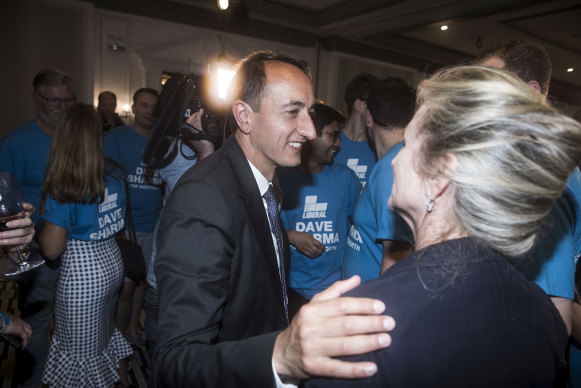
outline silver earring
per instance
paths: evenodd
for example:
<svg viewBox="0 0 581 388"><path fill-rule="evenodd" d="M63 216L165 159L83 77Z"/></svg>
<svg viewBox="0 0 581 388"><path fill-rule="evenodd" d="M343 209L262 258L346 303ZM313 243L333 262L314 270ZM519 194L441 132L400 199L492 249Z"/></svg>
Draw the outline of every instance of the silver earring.
<svg viewBox="0 0 581 388"><path fill-rule="evenodd" d="M430 196L428 196L426 202L426 208L427 212L431 212L433 207L434 201Z"/></svg>

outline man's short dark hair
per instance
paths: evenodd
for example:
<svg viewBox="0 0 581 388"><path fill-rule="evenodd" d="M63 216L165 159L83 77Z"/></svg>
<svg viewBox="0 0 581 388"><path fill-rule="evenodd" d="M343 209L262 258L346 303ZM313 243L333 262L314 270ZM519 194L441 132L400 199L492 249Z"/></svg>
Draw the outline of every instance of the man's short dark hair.
<svg viewBox="0 0 581 388"><path fill-rule="evenodd" d="M520 41L514 40L500 43L484 51L475 58L474 63L479 64L493 57L501 59L505 64L505 69L514 73L525 82L535 81L539 83L542 93L547 94L550 82L552 70L551 61L549 56L544 47L539 43L532 41Z"/></svg>
<svg viewBox="0 0 581 388"><path fill-rule="evenodd" d="M348 114L350 115L352 111L355 100L358 99L365 101L367 100L369 93L374 83L378 81L378 78L368 73L364 73L356 76L347 84L344 95L344 99L346 103L347 107Z"/></svg>
<svg viewBox="0 0 581 388"><path fill-rule="evenodd" d="M117 100L116 96L113 92L109 91L102 91L98 96L98 102L101 103L104 98L108 97L112 97L116 104Z"/></svg>
<svg viewBox="0 0 581 388"><path fill-rule="evenodd" d="M264 62L283 62L294 66L301 70L311 80L311 71L307 62L301 59L272 51L258 51L251 54L239 61L236 67L236 74L231 85L231 94L234 99L239 99L249 104L255 112L259 112L261 101L265 92L267 81Z"/></svg>
<svg viewBox="0 0 581 388"><path fill-rule="evenodd" d="M40 94L42 90L45 86L59 87L64 85L68 85L74 98L75 94L76 96L74 83L71 77L66 73L60 70L56 69L46 69L38 72L33 80L33 90L36 94Z"/></svg>
<svg viewBox="0 0 581 388"><path fill-rule="evenodd" d="M389 129L406 127L411 120L413 116L415 109L416 91L400 78L392 77L376 82L370 92L367 101L367 107L375 123L380 126Z"/></svg>
<svg viewBox="0 0 581 388"><path fill-rule="evenodd" d="M340 112L333 108L327 105L321 103L317 103L312 106L311 116L315 129L316 129L317 137L321 137L323 129L328 125L336 121L340 127L345 123L345 118Z"/></svg>
<svg viewBox="0 0 581 388"><path fill-rule="evenodd" d="M152 88L139 88L133 95L133 103L136 104L136 101L138 97L141 93L148 93L158 98L159 98L159 95L158 91Z"/></svg>

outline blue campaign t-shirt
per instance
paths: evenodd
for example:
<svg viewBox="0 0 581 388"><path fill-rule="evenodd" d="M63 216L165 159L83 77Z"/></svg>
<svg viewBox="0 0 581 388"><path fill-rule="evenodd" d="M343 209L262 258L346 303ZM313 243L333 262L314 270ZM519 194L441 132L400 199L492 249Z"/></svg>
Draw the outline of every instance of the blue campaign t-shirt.
<svg viewBox="0 0 581 388"><path fill-rule="evenodd" d="M122 230L124 226L126 203L125 184L121 175L111 175L105 178L105 193L103 202L90 204L86 203L67 203L59 204L51 195L47 196L46 200L45 211L42 215L42 219L46 221L61 227L67 230L67 240L72 238L86 241L103 240L114 237L116 233Z"/></svg>
<svg viewBox="0 0 581 388"><path fill-rule="evenodd" d="M340 268L341 260L354 207L361 186L353 172L343 165L327 165L321 172L314 174L305 173L296 168L279 168L277 173L283 196L281 219L286 229L309 233L325 245L325 252L317 258L310 258L298 251L295 247L291 247L290 275L290 286L306 298L310 299L317 293L325 289L341 277Z"/></svg>
<svg viewBox="0 0 581 388"><path fill-rule="evenodd" d="M535 245L522 261L517 262L517 266L527 278L534 281L550 296L574 299L574 289L575 267L581 252L581 173L577 167L570 177L563 193L560 198L556 200L547 219L540 229Z"/></svg>
<svg viewBox="0 0 581 388"><path fill-rule="evenodd" d="M151 176L151 184L146 180L147 168L142 162L142 155L148 140L147 138L141 135L130 126L122 126L110 130L105 136L103 143L104 152L106 156L119 162L127 170L130 193L131 212L136 232L152 233L158 220L162 206L162 193L161 189L163 184L157 170Z"/></svg>
<svg viewBox="0 0 581 388"><path fill-rule="evenodd" d="M340 151L334 159L334 164L339 164L344 165L352 169L359 179L363 188L367 183L369 174L376 162L376 155L369 141L365 140L360 142L352 141L341 130L340 135L341 144L340 147Z"/></svg>
<svg viewBox="0 0 581 388"><path fill-rule="evenodd" d="M36 210L31 216L32 221L38 225L42 189L45 171L47 165L48 155L52 141L52 137L42 130L34 120L24 125L15 129L5 136L0 144L0 172L9 172L14 178L21 188L26 201L32 204Z"/></svg>
<svg viewBox="0 0 581 388"><path fill-rule="evenodd" d="M398 143L391 147L388 151L375 165L370 174L368 183L364 188L355 206L354 219L354 224L351 228L345 250L342 268L342 278L345 279L358 274L364 282L379 277L383 256L383 247L382 240L391 240L409 243L412 246L414 241L411 230L405 221L395 212L388 207L388 200L391 194L393 179L393 170L390 164L403 147L403 143Z"/></svg>

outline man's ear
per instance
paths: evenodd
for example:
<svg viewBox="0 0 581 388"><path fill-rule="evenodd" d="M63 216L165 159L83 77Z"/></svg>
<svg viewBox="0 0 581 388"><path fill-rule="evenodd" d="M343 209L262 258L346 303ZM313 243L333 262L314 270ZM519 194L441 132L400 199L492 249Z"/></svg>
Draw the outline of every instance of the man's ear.
<svg viewBox="0 0 581 388"><path fill-rule="evenodd" d="M366 102L360 99L356 99L354 103L354 108L359 112L363 112L366 108Z"/></svg>
<svg viewBox="0 0 581 388"><path fill-rule="evenodd" d="M366 111L366 125L368 128L372 127L373 123L373 119L369 110L368 108Z"/></svg>
<svg viewBox="0 0 581 388"><path fill-rule="evenodd" d="M135 106L133 103L131 106L131 110L134 115L135 113Z"/></svg>
<svg viewBox="0 0 581 388"><path fill-rule="evenodd" d="M252 108L245 102L241 100L235 100L232 109L233 115L236 121L237 125L241 132L247 135L251 133L250 117L250 113L252 113Z"/></svg>
<svg viewBox="0 0 581 388"><path fill-rule="evenodd" d="M533 88L538 92L541 93L541 89L540 84L536 81L532 80L534 81L531 81L527 82L529 86L530 85Z"/></svg>

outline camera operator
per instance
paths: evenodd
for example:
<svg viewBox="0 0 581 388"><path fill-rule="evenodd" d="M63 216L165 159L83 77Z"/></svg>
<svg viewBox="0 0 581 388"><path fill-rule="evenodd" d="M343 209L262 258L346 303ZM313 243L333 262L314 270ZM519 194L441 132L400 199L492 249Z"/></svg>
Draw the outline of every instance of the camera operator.
<svg viewBox="0 0 581 388"><path fill-rule="evenodd" d="M197 91L186 108L185 117L192 111L195 111L181 124L178 137L172 137L170 126L177 123L164 122L163 114L159 112L157 133L153 135L151 141L158 144L151 144L150 150L156 149L159 154L158 146L163 148L162 142L170 141L165 154L157 164L164 167L154 167L159 170L159 175L165 184L163 203L164 206L173 188L184 172L201 160L212 154L222 141L224 120L220 115L214 113L202 100L202 97ZM151 258L147 264L147 281L148 285L145 298L146 314L144 331L148 342L151 363L155 351L158 334L157 330L159 299L155 275L153 266L156 254L155 238ZM146 151L144 158L144 164L157 159ZM178 116L183 120L184 114L179 112ZM158 226L155 227L154 234L156 236ZM199 82L195 87L200 90ZM150 374L150 383L154 381ZM164 112L163 105L159 111ZM160 101L165 97L163 92Z"/></svg>

